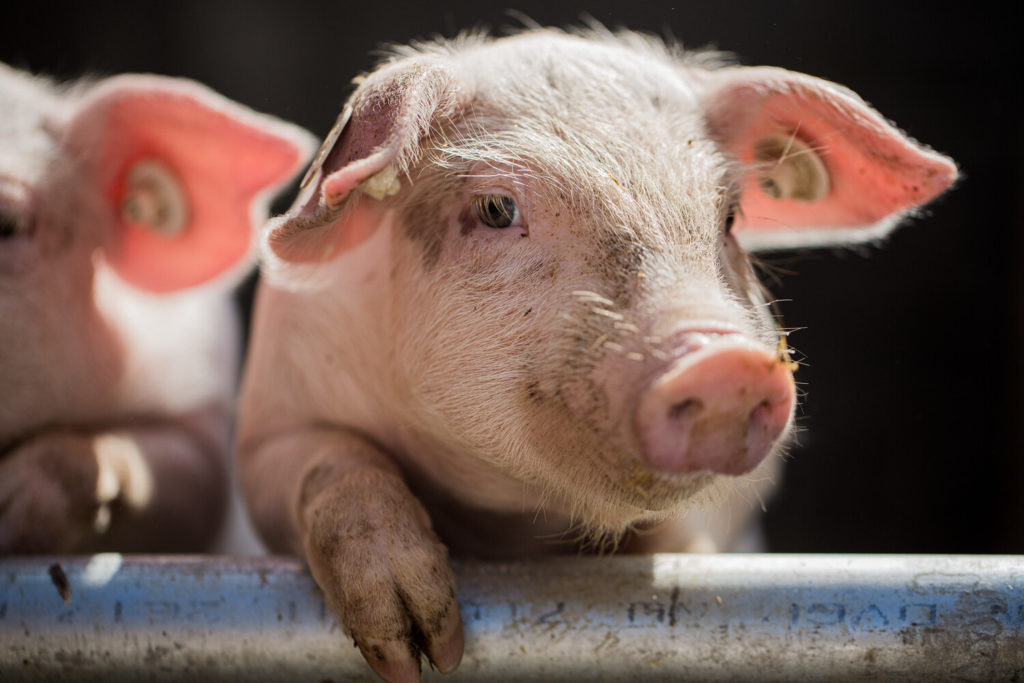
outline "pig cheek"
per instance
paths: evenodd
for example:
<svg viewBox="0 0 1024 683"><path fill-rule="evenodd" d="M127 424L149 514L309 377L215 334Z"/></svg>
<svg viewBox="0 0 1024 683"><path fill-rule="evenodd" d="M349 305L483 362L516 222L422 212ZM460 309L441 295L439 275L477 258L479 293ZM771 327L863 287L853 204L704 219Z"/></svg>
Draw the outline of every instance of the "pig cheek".
<svg viewBox="0 0 1024 683"><path fill-rule="evenodd" d="M775 332L776 326L771 316L771 309L766 305L765 291L757 277L752 263L732 236L723 239L720 259L721 269L724 279L734 294L736 299L746 310L761 341L770 347L776 346Z"/></svg>
<svg viewBox="0 0 1024 683"><path fill-rule="evenodd" d="M94 260L84 244L67 243L67 248L43 253L30 271L0 278L0 370L9 386L24 387L19 391L0 391L0 410L11 418L0 437L16 436L15 432L32 429L47 422L90 420L102 414L110 403L123 369L123 353L118 335L103 319L96 305L93 282Z"/></svg>
<svg viewBox="0 0 1024 683"><path fill-rule="evenodd" d="M610 367L617 359L611 357L606 342L617 337L610 324L611 319L581 313L578 306L565 320L564 327L555 334L563 341L552 346L548 361L541 366L545 369L536 374L535 381L540 391L553 401L561 404L560 408L566 419L579 424L581 430L605 440L616 437L624 409L625 397L631 390L619 382L614 393L610 391ZM606 464L617 466L616 458ZM564 308L572 311L571 303Z"/></svg>
<svg viewBox="0 0 1024 683"><path fill-rule="evenodd" d="M537 455L537 460L547 472L546 477L564 479L563 484L575 495L597 495L618 502L635 499L629 483L634 474L636 446L632 444L619 423L625 412L619 405L621 396L609 396L606 384L600 381L600 364L588 355L572 351L564 355L537 362L536 369L526 381L524 394L533 438L532 449ZM561 477L564 472L571 472L573 476Z"/></svg>
<svg viewBox="0 0 1024 683"><path fill-rule="evenodd" d="M422 269L421 246L402 247L394 277L397 311L394 334L396 366L412 402L413 414L421 415L427 429L446 432L477 449L487 450L500 459L516 448L497 443L514 435L497 435L494 430L517 431L512 425L525 425L529 434L535 419L550 403L530 370L546 364L550 349L552 307L548 305L553 268L538 259L507 257L486 245L468 246L465 239L446 243L436 263Z"/></svg>

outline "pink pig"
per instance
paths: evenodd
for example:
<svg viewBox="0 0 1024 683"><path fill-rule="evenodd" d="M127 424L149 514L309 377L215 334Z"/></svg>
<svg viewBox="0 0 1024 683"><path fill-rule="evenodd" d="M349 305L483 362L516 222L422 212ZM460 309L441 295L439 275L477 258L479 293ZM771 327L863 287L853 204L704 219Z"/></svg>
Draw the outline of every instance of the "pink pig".
<svg viewBox="0 0 1024 683"><path fill-rule="evenodd" d="M0 64L0 519L0 552L65 552L99 548L172 551L202 549L217 532L227 497L228 441L239 339L230 290L253 263L253 227L266 219L269 200L296 172L314 149L307 132L250 111L192 82L156 76L126 75L63 88Z"/></svg>
<svg viewBox="0 0 1024 683"><path fill-rule="evenodd" d="M256 524L272 549L301 553L371 668L390 682L419 679L421 652L445 673L458 667L463 634L447 552L489 558L576 551L582 543L617 544L628 550L711 550L732 545L790 430L795 399L793 362L744 249L858 242L883 236L911 210L940 194L957 176L953 162L908 140L850 91L834 84L777 68L729 68L643 36L597 29L576 34L540 29L496 41L476 36L400 49L374 72L361 79L290 214L269 223L264 246L265 266L240 411L241 480ZM709 513L684 512L711 502Z"/></svg>

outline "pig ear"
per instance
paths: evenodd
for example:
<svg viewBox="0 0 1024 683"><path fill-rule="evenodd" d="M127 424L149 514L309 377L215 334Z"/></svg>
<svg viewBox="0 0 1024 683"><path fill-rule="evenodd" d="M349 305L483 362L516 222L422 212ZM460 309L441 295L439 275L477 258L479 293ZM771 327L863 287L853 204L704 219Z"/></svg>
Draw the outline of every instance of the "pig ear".
<svg viewBox="0 0 1024 683"><path fill-rule="evenodd" d="M399 63L371 74L357 89L324 142L303 183L303 190L290 213L269 223L265 256L270 267L279 262L312 263L328 260L356 246L372 235L378 222L371 214L380 209L379 201L401 189L401 178L418 156L420 139L426 134L435 118L450 107L453 91L449 74L439 66Z"/></svg>
<svg viewBox="0 0 1024 683"><path fill-rule="evenodd" d="M759 67L721 70L705 101L708 131L741 166L742 211L735 224L736 235L748 249L765 249L857 242L879 237L890 231L907 212L937 196L952 184L958 172L952 160L924 148L907 138L852 92L831 82L775 68Z"/></svg>
<svg viewBox="0 0 1024 683"><path fill-rule="evenodd" d="M298 172L315 145L310 135L299 128L245 108L191 81L148 75L126 75L106 79L87 92L70 121L67 144L84 161L87 179L95 183L111 228L106 240L106 260L126 282L145 290L162 293L202 284L229 272L236 273L251 265L255 231L266 219L271 197Z"/></svg>

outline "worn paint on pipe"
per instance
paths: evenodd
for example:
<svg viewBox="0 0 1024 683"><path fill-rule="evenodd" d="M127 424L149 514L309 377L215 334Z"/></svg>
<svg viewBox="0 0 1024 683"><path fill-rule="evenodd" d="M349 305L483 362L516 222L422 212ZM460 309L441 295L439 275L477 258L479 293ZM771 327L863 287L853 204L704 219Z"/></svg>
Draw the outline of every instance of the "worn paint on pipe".
<svg viewBox="0 0 1024 683"><path fill-rule="evenodd" d="M878 680L992 680L1024 677L1024 557L1008 556L655 555L638 557L562 558L506 563L454 563L461 609L466 628L466 655L457 673L449 678L428 672L425 679L509 681L590 680ZM11 558L0 561L0 680L70 680L375 680L299 562L282 558L96 556L67 558Z"/></svg>

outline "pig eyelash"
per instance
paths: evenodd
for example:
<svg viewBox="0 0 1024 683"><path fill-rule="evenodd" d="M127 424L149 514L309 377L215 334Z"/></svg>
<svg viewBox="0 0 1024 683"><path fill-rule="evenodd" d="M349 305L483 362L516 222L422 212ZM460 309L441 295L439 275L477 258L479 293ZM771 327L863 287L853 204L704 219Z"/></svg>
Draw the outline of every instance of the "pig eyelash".
<svg viewBox="0 0 1024 683"><path fill-rule="evenodd" d="M480 221L489 227L499 229L522 226L522 218L515 200L507 195L493 195L489 194L473 197L472 204L475 212Z"/></svg>

